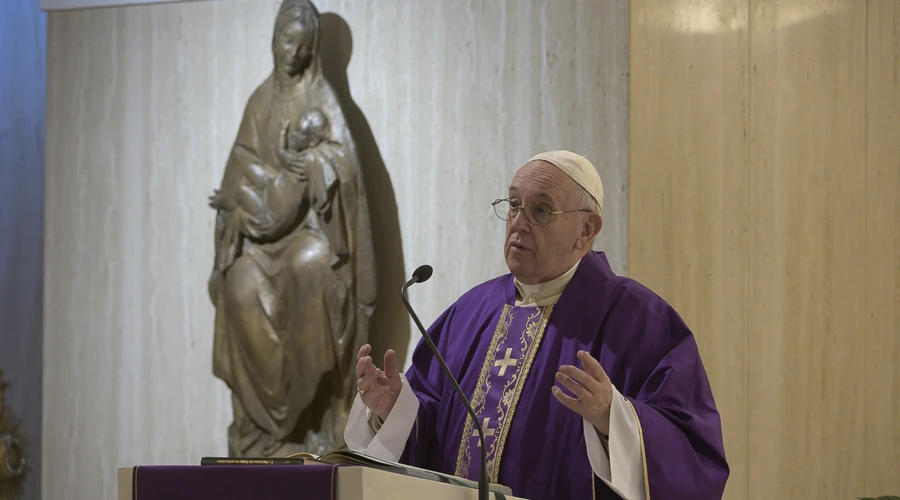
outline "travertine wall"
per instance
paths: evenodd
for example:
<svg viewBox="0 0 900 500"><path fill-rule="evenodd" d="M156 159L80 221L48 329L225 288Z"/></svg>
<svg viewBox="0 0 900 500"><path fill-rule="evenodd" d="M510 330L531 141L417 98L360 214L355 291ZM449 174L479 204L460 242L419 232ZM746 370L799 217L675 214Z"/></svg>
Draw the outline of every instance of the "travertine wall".
<svg viewBox="0 0 900 500"><path fill-rule="evenodd" d="M49 15L47 140L44 487L47 498L113 498L114 468L139 463L196 463L201 456L226 452L226 427L231 418L229 392L211 373L213 309L205 291L212 260L212 214L205 199L219 181L246 99L271 69L270 40L277 0L224 0L54 12ZM617 0L586 2L454 1L354 0L316 2L323 16L330 75L343 95L364 157L380 259L379 350L392 345L408 356L407 344L418 341L398 300L399 286L419 263L433 264L436 276L410 294L422 320L428 324L465 289L505 271L501 253L503 223L493 216L489 202L503 196L513 172L536 151L565 147L587 154L597 165L606 185L605 225L596 247L607 250L615 270L626 273L628 4Z"/></svg>

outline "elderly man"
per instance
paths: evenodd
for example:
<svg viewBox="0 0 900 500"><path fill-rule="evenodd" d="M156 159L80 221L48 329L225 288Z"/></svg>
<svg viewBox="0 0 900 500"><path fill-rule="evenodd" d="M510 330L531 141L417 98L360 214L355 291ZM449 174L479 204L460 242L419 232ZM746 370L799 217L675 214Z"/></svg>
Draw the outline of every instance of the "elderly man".
<svg viewBox="0 0 900 500"><path fill-rule="evenodd" d="M566 151L551 151L535 156L514 175L507 198L493 202L497 215L506 220L505 258L511 274L492 279L465 293L436 320L429 332L471 403L484 428L490 480L510 487L515 495L535 499L608 498L686 500L721 498L729 472L723 449L720 420L693 335L670 305L634 280L614 275L603 252L592 252L592 243L602 226L603 185L595 168L585 157ZM386 459L475 479L480 469L480 444L473 423L427 346L419 343L407 373L400 375L394 351L386 351L383 371L374 365L368 344L358 352L358 394L344 435L349 448Z"/></svg>

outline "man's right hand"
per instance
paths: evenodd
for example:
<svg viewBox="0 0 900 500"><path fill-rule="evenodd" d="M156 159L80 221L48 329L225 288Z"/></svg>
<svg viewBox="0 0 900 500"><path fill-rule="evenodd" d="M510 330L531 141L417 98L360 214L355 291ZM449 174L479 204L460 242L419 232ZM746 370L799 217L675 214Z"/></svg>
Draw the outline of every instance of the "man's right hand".
<svg viewBox="0 0 900 500"><path fill-rule="evenodd" d="M402 383L399 372L395 352L389 349L384 354L384 370L378 369L369 355L371 351L371 345L365 344L359 351L356 371L357 377L357 387L362 401L370 410L383 419L386 419L394 406L400 394Z"/></svg>

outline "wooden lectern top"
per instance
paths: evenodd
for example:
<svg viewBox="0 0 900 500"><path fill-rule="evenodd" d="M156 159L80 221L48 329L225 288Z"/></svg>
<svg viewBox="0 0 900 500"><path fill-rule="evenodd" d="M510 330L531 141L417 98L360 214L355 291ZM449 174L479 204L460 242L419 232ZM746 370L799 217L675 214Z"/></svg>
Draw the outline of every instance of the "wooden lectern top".
<svg viewBox="0 0 900 500"><path fill-rule="evenodd" d="M336 473L335 490L332 495L324 495L324 498L330 498L334 500L394 500L407 498L411 499L446 500L478 500L478 490L456 485L448 484L360 466L337 466L333 469ZM133 488L134 468L119 468L118 473L118 500L159 500L154 498L133 498ZM185 466L181 471L181 475L202 470L211 468L200 466ZM275 496L257 496L256 500L280 500L289 496L273 495ZM525 500L517 497L496 495L492 493L490 498L513 500ZM251 472L244 466L235 466L230 468ZM308 465L279 466L281 467L309 467ZM166 500L178 500L169 493ZM228 466L215 466L216 469ZM297 498L292 494L289 498Z"/></svg>

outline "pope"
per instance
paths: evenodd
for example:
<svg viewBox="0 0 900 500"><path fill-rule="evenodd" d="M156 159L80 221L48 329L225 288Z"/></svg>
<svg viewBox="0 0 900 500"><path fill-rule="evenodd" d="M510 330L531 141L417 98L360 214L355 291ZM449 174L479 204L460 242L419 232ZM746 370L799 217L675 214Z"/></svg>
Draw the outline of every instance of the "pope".
<svg viewBox="0 0 900 500"><path fill-rule="evenodd" d="M592 250L593 241L602 228L603 188L599 174L587 158L569 151L551 151L533 156L512 178L507 197L493 202L495 213L506 222L504 253L509 273L485 282L466 292L437 319L428 331L471 403L484 430L490 480L510 487L516 496L534 499L567 498L700 500L721 498L729 472L723 445L720 418L693 334L671 305L634 280L614 274L604 253ZM386 351L381 369L375 365L369 344L359 350L356 370L358 393L344 434L349 448L381 458L477 480L480 467L480 442L473 422L427 345L420 341L407 372L400 373L394 350Z"/></svg>

